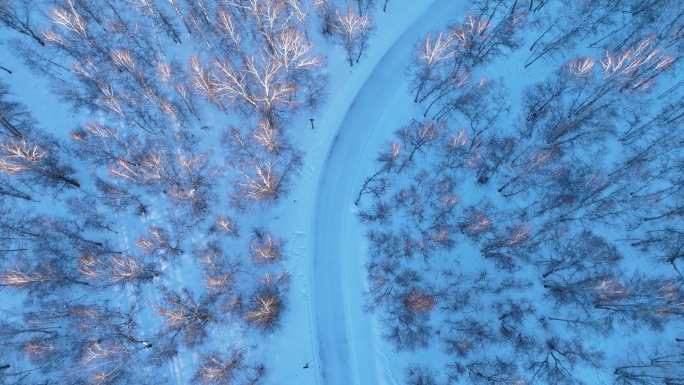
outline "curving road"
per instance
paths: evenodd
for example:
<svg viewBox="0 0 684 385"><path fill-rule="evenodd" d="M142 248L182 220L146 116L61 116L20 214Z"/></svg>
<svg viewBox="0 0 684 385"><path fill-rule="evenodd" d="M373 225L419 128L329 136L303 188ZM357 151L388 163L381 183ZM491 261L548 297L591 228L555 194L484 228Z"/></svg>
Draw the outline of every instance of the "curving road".
<svg viewBox="0 0 684 385"><path fill-rule="evenodd" d="M375 167L374 160L378 150L394 131L414 116L412 99L407 90L406 66L412 56L414 44L424 33L442 28L450 21L462 17L463 0L435 0L391 45L358 92L337 131L337 135L331 146L320 175L314 213L313 266L311 272L313 295L313 318L318 345L319 383L326 385L382 385L395 383L389 365L375 345L380 341L372 317L363 311L363 291L365 287L365 262L363 234L356 217L353 201L363 178Z"/></svg>

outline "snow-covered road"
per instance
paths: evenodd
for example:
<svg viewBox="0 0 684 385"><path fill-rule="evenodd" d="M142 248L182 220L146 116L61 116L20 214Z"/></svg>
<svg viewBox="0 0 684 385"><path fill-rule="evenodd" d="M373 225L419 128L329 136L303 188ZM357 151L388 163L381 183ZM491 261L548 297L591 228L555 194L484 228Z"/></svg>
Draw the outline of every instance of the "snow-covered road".
<svg viewBox="0 0 684 385"><path fill-rule="evenodd" d="M392 42L386 42L386 51L356 94L339 127L321 171L314 213L314 229L313 266L311 275L313 321L318 345L318 365L323 385L379 385L396 383L386 359L382 359L380 333L371 315L363 311L363 296L365 271L364 238L356 216L353 202L362 181L376 166L374 160L378 150L397 128L406 123L416 114L408 89L406 70L416 42L424 33L444 27L448 22L462 17L463 2L452 0L436 0L424 11L414 16L400 36Z"/></svg>

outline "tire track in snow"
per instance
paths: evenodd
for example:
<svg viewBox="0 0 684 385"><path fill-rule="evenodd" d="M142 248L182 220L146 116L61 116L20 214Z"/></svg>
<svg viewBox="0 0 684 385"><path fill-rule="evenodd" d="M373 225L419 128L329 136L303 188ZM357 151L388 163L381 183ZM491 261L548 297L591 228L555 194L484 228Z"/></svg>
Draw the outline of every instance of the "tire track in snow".
<svg viewBox="0 0 684 385"><path fill-rule="evenodd" d="M379 147L392 132L408 121L412 100L406 91L408 80L404 74L416 41L426 32L444 27L447 22L462 16L462 2L451 0L437 0L411 24L389 48L360 89L337 131L321 173L315 207L312 287L313 291L313 310L318 343L318 361L322 385L383 385L395 382L387 358L376 362L383 355L376 353L375 342L379 337L374 329L372 317L362 309L365 280L363 237L358 227L353 201L362 179L374 166L374 159Z"/></svg>

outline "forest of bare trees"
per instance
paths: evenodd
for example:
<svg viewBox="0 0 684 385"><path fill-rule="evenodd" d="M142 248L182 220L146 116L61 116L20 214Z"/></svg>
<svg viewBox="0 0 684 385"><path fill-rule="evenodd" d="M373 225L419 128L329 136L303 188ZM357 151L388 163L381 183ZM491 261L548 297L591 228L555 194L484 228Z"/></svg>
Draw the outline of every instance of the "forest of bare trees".
<svg viewBox="0 0 684 385"><path fill-rule="evenodd" d="M684 137L678 62L684 50L682 30L684 7L679 2L657 1L580 2L483 0L473 1L470 15L443 31L431 33L416 45L414 61L410 66L414 100L425 117L402 126L377 157L376 171L368 176L358 191L359 219L366 224L369 254L367 304L382 320L385 338L399 351L440 350L446 366L432 368L418 363L406 371L409 384L676 384L684 381L681 329L684 313L684 281L681 249ZM511 95L496 74L496 60L530 50L520 65L521 76L532 77L521 96Z"/></svg>
<svg viewBox="0 0 684 385"><path fill-rule="evenodd" d="M302 146L295 138L299 130L318 134L313 118L330 99L328 61L339 59L344 71L354 71L383 52L370 49L380 19L407 4L392 0L0 0L0 67L0 385L102 385L186 383L209 385L287 384L295 380L270 377L270 364L284 358L266 355L294 302L310 300L297 283L311 273L289 269L305 247L273 222L292 213L281 207L296 203L289 194L318 172L306 162L308 152L327 150ZM384 342L408 363L400 382L409 385L584 385L684 385L684 92L680 60L684 52L684 3L676 0L469 0L448 27L423 34L404 60L412 115L379 150L360 142L358 148L378 152L372 168L354 189L353 207L366 241L364 309L378 319ZM17 91L28 73L53 105L54 119L38 112L42 100ZM316 325L294 325L299 331Z"/></svg>
<svg viewBox="0 0 684 385"><path fill-rule="evenodd" d="M0 293L13 297L18 311L0 315L3 353L0 359L0 384L158 384L170 381L155 368L172 365L178 357L192 351L201 353L193 384L261 384L267 369L249 343L226 338L222 330L235 329L270 334L277 328L288 301L289 274L284 267L286 240L268 230L257 215L284 197L301 167L301 151L290 144L291 118L300 111L313 111L325 101L325 56L312 44L310 24L319 7L338 16L330 39L344 46L357 62L366 48L372 4L358 4L364 16L339 4L293 0L175 1L0 0L0 21L6 46L52 89L62 108L72 108L79 117L66 137L57 137L55 129L33 118L29 105L0 82ZM184 287L178 285L177 274L196 274L197 283ZM13 72L5 61L0 64L9 77Z"/></svg>

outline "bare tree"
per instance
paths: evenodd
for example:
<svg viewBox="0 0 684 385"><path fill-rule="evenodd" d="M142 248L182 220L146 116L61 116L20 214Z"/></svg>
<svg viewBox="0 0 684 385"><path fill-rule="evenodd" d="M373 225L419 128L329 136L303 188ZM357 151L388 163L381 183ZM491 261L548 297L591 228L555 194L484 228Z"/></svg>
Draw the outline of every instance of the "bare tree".
<svg viewBox="0 0 684 385"><path fill-rule="evenodd" d="M181 337L184 344L188 346L193 346L200 343L207 335L206 329L211 322L216 322L217 318L211 311L211 306L213 302L213 298L209 297L204 297L198 300L185 288L179 293L174 292L167 289L162 289L162 302L159 306L159 315L163 318L165 325L165 330L162 336L167 335L173 340L177 337Z"/></svg>
<svg viewBox="0 0 684 385"><path fill-rule="evenodd" d="M148 236L141 236L137 241L138 247L146 254L166 257L179 255L182 251L178 246L178 241L172 239L168 231L158 227L150 226L148 229Z"/></svg>
<svg viewBox="0 0 684 385"><path fill-rule="evenodd" d="M538 358L531 358L528 370L532 381L539 380L550 383L574 385L586 383L573 372L577 365L584 365L589 367L598 368L600 367L603 357L601 352L594 351L585 346L580 340L564 340L557 338L546 339L539 348Z"/></svg>
<svg viewBox="0 0 684 385"><path fill-rule="evenodd" d="M0 174L5 174L16 180L25 179L25 183L29 189L32 185L76 188L80 188L80 184L73 176L74 170L69 166L65 165L62 159L62 150L56 140L41 132L36 126L35 122L24 105L10 100L10 95L6 85L0 81L0 125L6 133L0 132Z"/></svg>
<svg viewBox="0 0 684 385"><path fill-rule="evenodd" d="M251 297L244 314L244 318L247 323L262 330L270 330L276 327L283 313L285 306L283 291L287 286L289 281L289 276L286 274L280 274L276 275L266 274L262 279L259 285L255 290Z"/></svg>
<svg viewBox="0 0 684 385"><path fill-rule="evenodd" d="M347 8L345 12L336 8L333 24L333 32L340 41L346 51L347 57L347 61L350 67L357 63L367 49L369 36L372 30L372 21L368 14L358 13L351 8Z"/></svg>
<svg viewBox="0 0 684 385"><path fill-rule="evenodd" d="M136 285L152 281L156 277L160 275L157 267L152 263L147 263L133 256L125 256L121 254L99 255L86 251L79 259L79 272L94 285L110 285L122 285L129 284Z"/></svg>
<svg viewBox="0 0 684 385"><path fill-rule="evenodd" d="M434 378L436 377L435 373L424 367L413 366L408 369L407 381L405 382L409 385L436 385L440 383Z"/></svg>
<svg viewBox="0 0 684 385"><path fill-rule="evenodd" d="M235 169L239 176L234 182L234 191L230 194L234 205L239 208L244 208L246 202L261 203L277 201L288 189L291 177L295 175L301 165L301 154L289 145L284 136L277 137L272 132L267 139L263 130L258 130L249 136L245 136L236 129L230 129L224 136L224 143L231 152L228 161L229 165Z"/></svg>
<svg viewBox="0 0 684 385"><path fill-rule="evenodd" d="M617 385L647 385L666 384L670 383L674 384L684 381L684 374L682 370L684 358L680 350L672 350L674 351L657 352L651 353L649 357L645 359L638 359L632 358L620 366L615 367L614 372L614 383Z"/></svg>
<svg viewBox="0 0 684 385"><path fill-rule="evenodd" d="M33 19L37 3L33 0L21 0L17 1L13 0L4 0L0 2L0 21L4 26L29 37L42 46L46 45L41 37L34 23Z"/></svg>
<svg viewBox="0 0 684 385"><path fill-rule="evenodd" d="M444 104L456 105L461 93L471 84L473 72L480 66L486 64L506 50L515 48L519 45L516 34L524 24L524 10L521 2L517 1L482 0L475 2L473 15L468 16L464 23L451 26L448 31L439 33L434 36L428 34L416 49L415 64L411 69L415 94L414 100L419 103L426 103L425 116L436 106ZM442 115L439 111L436 116Z"/></svg>
<svg viewBox="0 0 684 385"><path fill-rule="evenodd" d="M264 366L259 364L255 365L251 365L247 362L246 352L242 350L232 349L226 354L215 353L202 356L200 365L195 375L195 381L198 381L205 385L255 385L260 383L265 371Z"/></svg>
<svg viewBox="0 0 684 385"><path fill-rule="evenodd" d="M271 263L280 261L283 257L283 246L284 248L283 240L261 229L257 228L253 230L253 235L250 244L251 255L254 260L261 263Z"/></svg>

